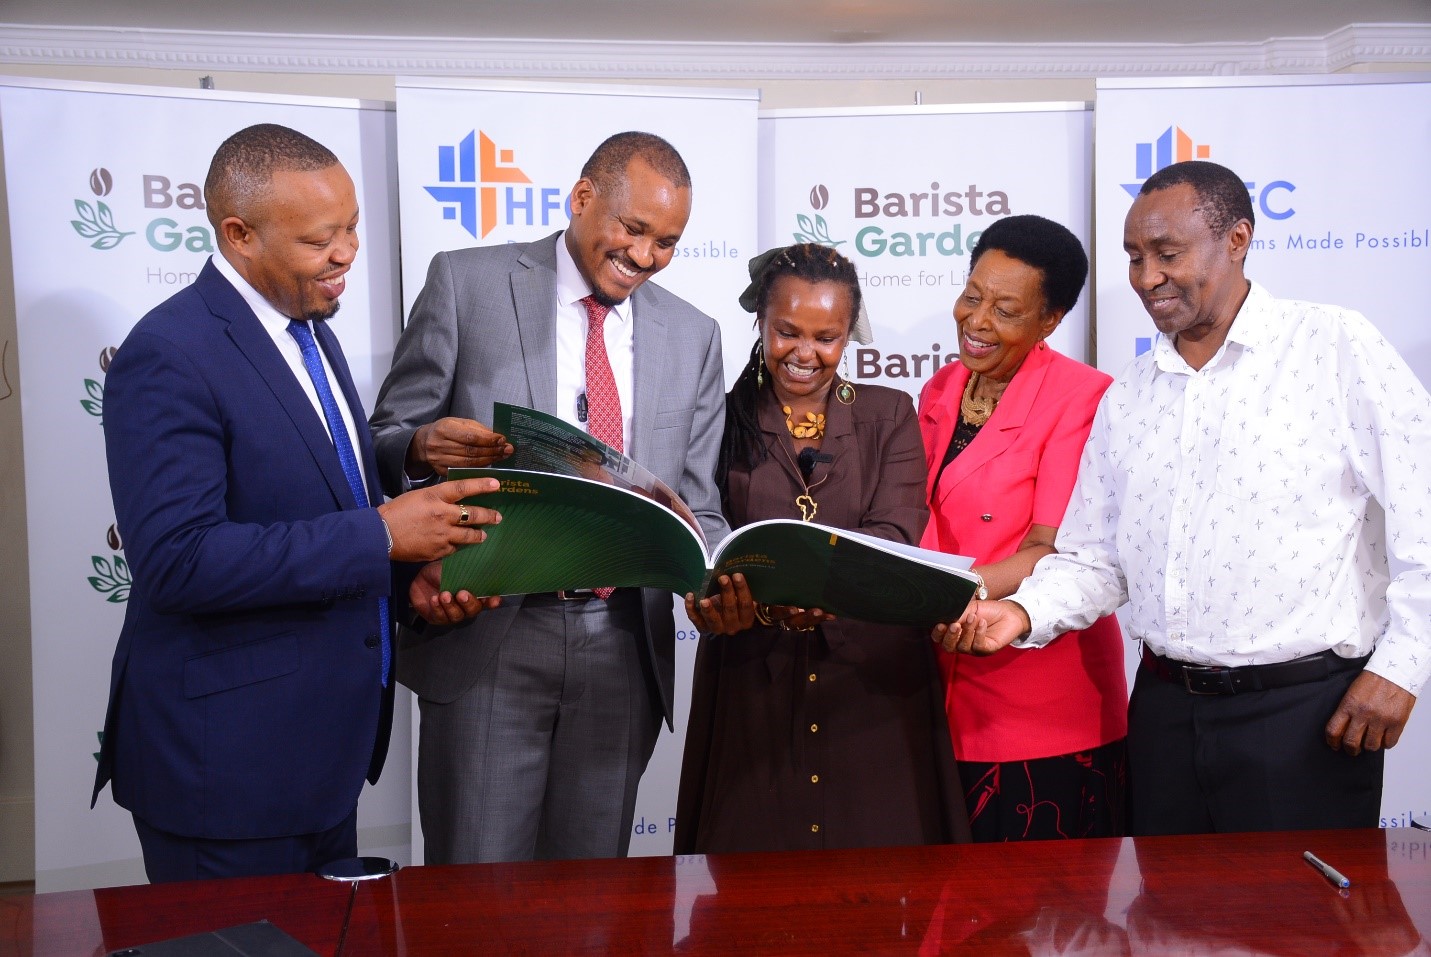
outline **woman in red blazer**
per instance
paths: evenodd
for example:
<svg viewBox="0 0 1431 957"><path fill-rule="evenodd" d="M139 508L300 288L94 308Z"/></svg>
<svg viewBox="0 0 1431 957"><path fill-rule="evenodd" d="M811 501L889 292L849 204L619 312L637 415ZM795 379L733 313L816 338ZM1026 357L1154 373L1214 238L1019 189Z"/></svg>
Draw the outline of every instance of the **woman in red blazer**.
<svg viewBox="0 0 1431 957"><path fill-rule="evenodd" d="M1012 594L1041 557L1050 553L1076 479L1080 457L1098 403L1111 377L1054 351L1044 342L1078 298L1088 273L1087 258L1077 238L1063 226L1041 217L1025 215L1003 218L985 231L971 254L971 275L953 310L959 331L960 359L937 372L921 394L919 416L929 469L928 490L931 519L921 543L924 547L972 556L992 599ZM1084 631L1067 633L1043 649L1008 648L984 658L940 652L940 666L946 682L946 709L975 841L1122 835L1127 697L1120 629L1111 615Z"/></svg>

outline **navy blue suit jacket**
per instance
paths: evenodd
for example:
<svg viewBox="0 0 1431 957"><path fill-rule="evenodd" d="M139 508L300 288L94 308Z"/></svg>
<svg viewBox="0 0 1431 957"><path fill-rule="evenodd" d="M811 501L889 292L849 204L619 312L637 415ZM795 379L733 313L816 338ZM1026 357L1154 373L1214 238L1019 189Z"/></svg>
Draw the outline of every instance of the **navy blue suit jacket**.
<svg viewBox="0 0 1431 957"><path fill-rule="evenodd" d="M392 694L381 689L378 598L393 589L386 534L376 509L357 507L325 425L266 331L234 287L208 262L195 282L144 316L117 351L106 378L104 422L111 490L133 584L112 668L111 690L94 796L110 781L115 801L154 827L183 836L228 839L276 837L320 831L336 825L354 809L365 777L375 781L386 753ZM354 415L372 503L382 502L371 441L345 359L325 322L314 330Z"/></svg>

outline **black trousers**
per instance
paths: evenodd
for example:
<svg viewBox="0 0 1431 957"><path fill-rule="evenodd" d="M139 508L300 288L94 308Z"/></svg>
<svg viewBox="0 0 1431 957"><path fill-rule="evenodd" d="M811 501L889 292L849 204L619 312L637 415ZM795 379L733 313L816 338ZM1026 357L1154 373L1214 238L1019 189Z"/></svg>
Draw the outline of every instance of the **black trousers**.
<svg viewBox="0 0 1431 957"><path fill-rule="evenodd" d="M1375 827L1379 822L1385 752L1366 752L1354 757L1326 745L1323 729L1359 671L1344 672L1319 681L1270 690L1230 695L1198 695L1154 675L1144 665L1138 671L1129 708L1129 798L1132 835Z"/></svg>

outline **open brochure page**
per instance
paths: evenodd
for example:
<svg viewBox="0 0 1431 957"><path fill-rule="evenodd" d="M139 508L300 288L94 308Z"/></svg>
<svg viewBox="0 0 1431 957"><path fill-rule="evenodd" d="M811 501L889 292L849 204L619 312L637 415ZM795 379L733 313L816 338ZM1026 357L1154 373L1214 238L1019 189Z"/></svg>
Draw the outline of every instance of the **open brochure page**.
<svg viewBox="0 0 1431 957"><path fill-rule="evenodd" d="M492 465L499 469L519 469L592 479L642 494L680 516L706 545L704 533L691 509L672 489L639 463L591 435L557 417L524 407L498 402L494 406L492 429L507 438L514 448L513 456Z"/></svg>
<svg viewBox="0 0 1431 957"><path fill-rule="evenodd" d="M978 577L965 570L972 562L966 557L948 555L832 527L781 519L752 523L732 533L718 549L704 592L713 593L715 577L739 572L746 577L753 595L761 602L822 609L842 618L925 627L960 617L978 586Z"/></svg>
<svg viewBox="0 0 1431 957"><path fill-rule="evenodd" d="M442 562L442 588L448 591L467 590L476 595L509 595L582 588L635 586L660 587L682 595L698 588L706 575L706 554L696 532L679 516L641 492L595 478L523 470L482 468L449 470L449 478L494 477L501 483L498 491L466 499L468 503L499 510L503 522L486 527L486 541L463 547Z"/></svg>
<svg viewBox="0 0 1431 957"><path fill-rule="evenodd" d="M952 557L829 527L783 519L755 523L735 531L722 542L713 564L691 527L673 512L643 494L601 480L536 471L493 469L451 469L450 478L496 477L500 490L466 500L502 512L502 523L487 527L487 541L464 547L443 561L442 588L449 591L464 589L478 595L506 595L607 586L658 587L677 593L711 594L719 574L743 572L757 601L824 609L838 617L925 627L959 617L977 586L977 575L949 566Z"/></svg>

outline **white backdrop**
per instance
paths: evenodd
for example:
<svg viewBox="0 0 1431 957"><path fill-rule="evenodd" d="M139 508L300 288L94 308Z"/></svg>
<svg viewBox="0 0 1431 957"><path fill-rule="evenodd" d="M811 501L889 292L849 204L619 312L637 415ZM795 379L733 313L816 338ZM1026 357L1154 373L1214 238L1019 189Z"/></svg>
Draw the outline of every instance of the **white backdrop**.
<svg viewBox="0 0 1431 957"><path fill-rule="evenodd" d="M760 236L762 248L805 240L827 242L854 262L862 281L875 340L870 346L848 346L850 377L903 389L915 395L936 369L957 357L958 344L951 308L967 277L970 250L985 226L1004 215L1036 213L1066 225L1088 248L1091 235L1092 116L1087 103L1052 103L763 112L760 121ZM1087 360L1089 287L1049 341L1057 349L1079 360Z"/></svg>
<svg viewBox="0 0 1431 957"><path fill-rule="evenodd" d="M397 80L399 185L405 313L421 289L431 257L439 251L475 245L535 240L567 226L566 198L592 150L610 134L635 128L663 136L680 152L692 175L693 212L671 265L654 280L717 319L722 327L727 380L732 381L749 349L748 318L734 301L747 282L746 263L755 254L756 92L620 86L464 83L401 77ZM663 733L638 795L632 855L671 853L676 797L696 634L678 608L676 712L675 734ZM413 813L413 857L420 860L420 823Z"/></svg>
<svg viewBox="0 0 1431 957"><path fill-rule="evenodd" d="M39 892L144 880L138 845L128 813L113 804L107 788L93 812L89 806L114 648L123 619L129 574L110 501L101 422L105 373L111 353L142 314L193 280L213 246L200 192L212 153L227 135L256 122L277 122L302 130L334 150L355 179L361 206L363 248L350 277L335 329L349 358L358 389L369 405L390 362L397 325L392 209L391 107L354 101L11 80L0 85L0 101L15 281L31 577L36 807L36 885ZM380 787L367 793L360 816L360 840L372 854L406 843L408 756L399 748Z"/></svg>
<svg viewBox="0 0 1431 957"><path fill-rule="evenodd" d="M1096 106L1098 295L1098 366L1114 375L1150 343L1155 330L1128 284L1122 244L1123 221L1138 187L1155 170L1180 159L1205 158L1231 168L1247 181L1257 217L1253 245L1247 260L1247 274L1278 297L1336 304L1361 311L1383 332L1426 384L1431 387L1431 187L1431 76L1400 75L1377 77L1267 77L1223 80L1099 81ZM1388 754L1383 810L1384 827L1407 826L1410 812L1431 813L1431 721L1425 701L1417 709L1399 746Z"/></svg>

